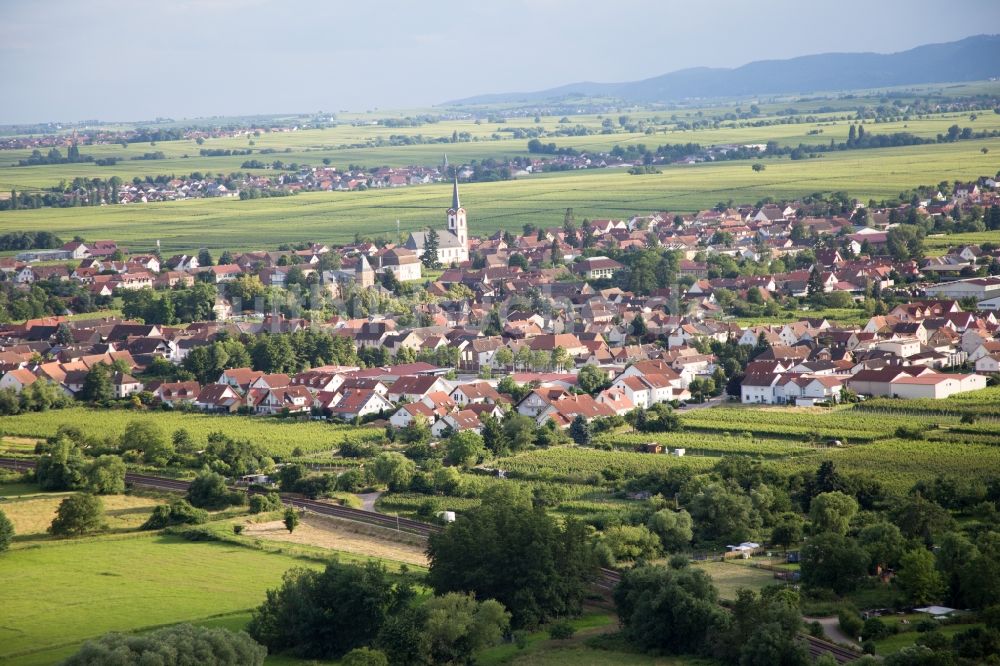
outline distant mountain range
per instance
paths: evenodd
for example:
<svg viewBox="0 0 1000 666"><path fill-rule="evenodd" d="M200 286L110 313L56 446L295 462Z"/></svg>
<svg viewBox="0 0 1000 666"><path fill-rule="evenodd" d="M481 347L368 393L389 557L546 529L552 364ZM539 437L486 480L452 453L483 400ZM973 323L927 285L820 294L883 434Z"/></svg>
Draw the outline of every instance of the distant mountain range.
<svg viewBox="0 0 1000 666"><path fill-rule="evenodd" d="M930 83L982 80L1000 75L1000 35L979 35L948 43L925 45L894 54L864 53L832 53L804 56L783 60L756 61L733 69L700 67L680 70L644 80L619 83L581 82L535 92L488 94L452 101L448 105L535 102L578 96L589 97L612 97L631 103L668 102L694 98L738 97L771 94L845 90Z"/></svg>

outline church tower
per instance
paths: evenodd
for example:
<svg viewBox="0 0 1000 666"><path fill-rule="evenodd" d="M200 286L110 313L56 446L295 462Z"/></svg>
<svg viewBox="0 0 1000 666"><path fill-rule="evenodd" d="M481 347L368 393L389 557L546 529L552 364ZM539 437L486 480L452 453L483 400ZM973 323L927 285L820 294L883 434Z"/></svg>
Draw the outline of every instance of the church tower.
<svg viewBox="0 0 1000 666"><path fill-rule="evenodd" d="M457 175L454 180L453 191L453 198L451 206L447 211L448 230L456 236L464 249L468 252L468 235L466 215L466 210L460 205Z"/></svg>

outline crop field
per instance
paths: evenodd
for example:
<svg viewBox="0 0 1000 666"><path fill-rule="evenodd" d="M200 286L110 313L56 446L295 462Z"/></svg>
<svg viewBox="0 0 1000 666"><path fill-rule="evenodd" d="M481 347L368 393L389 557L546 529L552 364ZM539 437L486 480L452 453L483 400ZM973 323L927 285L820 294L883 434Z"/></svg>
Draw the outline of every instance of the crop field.
<svg viewBox="0 0 1000 666"><path fill-rule="evenodd" d="M189 414L178 412L144 412L93 410L81 407L0 417L0 431L8 435L43 438L55 434L60 426L74 426L90 436L119 438L128 423L134 420L152 420L169 436L178 428L186 429L196 442L205 442L210 433L220 431L233 439L244 439L265 447L272 456L289 457L296 448L301 448L305 453L330 450L349 440L357 442L373 440L382 436L381 431L347 426L337 426L319 422L283 421L258 417L198 414Z"/></svg>
<svg viewBox="0 0 1000 666"><path fill-rule="evenodd" d="M0 576L4 581L4 603L0 605L0 662L19 665L49 664L72 653L78 643L112 630L132 630L201 619L244 611L262 602L266 590L277 585L285 571L296 566L317 567L317 564L280 554L214 542L189 542L178 538L149 534L75 541L14 550L0 558Z"/></svg>
<svg viewBox="0 0 1000 666"><path fill-rule="evenodd" d="M526 223L555 226L561 223L566 207L573 207L577 219L618 218L660 210L691 211L715 205L718 201L755 202L765 197L796 197L820 191L845 190L863 200L889 198L916 185L996 173L1000 140L839 152L812 160L768 160L765 172L753 172L745 161L665 167L662 173L633 177L622 170L604 169L544 174L517 180L463 185L462 194L472 233L481 235L501 229L516 230ZM440 223L450 195L447 184L357 192L317 192L288 197L242 201L206 199L122 206L6 211L0 214L0 232L45 229L65 237L114 238L134 250L151 249L159 238L165 251L211 248L251 249L298 241L348 242L358 234L393 238L397 218L403 231ZM991 154L980 153L980 143L991 148ZM1000 231L987 235L1000 241Z"/></svg>

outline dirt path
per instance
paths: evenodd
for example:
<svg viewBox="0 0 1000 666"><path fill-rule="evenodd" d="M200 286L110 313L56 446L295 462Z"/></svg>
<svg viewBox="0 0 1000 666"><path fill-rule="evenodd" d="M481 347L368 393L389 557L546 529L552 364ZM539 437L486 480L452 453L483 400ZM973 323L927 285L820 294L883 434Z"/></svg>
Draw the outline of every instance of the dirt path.
<svg viewBox="0 0 1000 666"><path fill-rule="evenodd" d="M839 625L838 617L803 617L804 621L808 623L815 621L819 622L823 628L825 634L828 639L836 643L841 643L851 645L857 645L856 637L853 638L846 635Z"/></svg>
<svg viewBox="0 0 1000 666"><path fill-rule="evenodd" d="M426 554L420 546L397 542L340 528L329 523L307 516L293 533L289 534L282 521L248 524L244 528L243 535L261 539L310 545L362 555L423 566L427 566Z"/></svg>
<svg viewBox="0 0 1000 666"><path fill-rule="evenodd" d="M375 506L376 502L383 493L381 492L372 492L370 493L358 494L357 496L361 501L362 504L361 509L367 511L372 512L376 512Z"/></svg>

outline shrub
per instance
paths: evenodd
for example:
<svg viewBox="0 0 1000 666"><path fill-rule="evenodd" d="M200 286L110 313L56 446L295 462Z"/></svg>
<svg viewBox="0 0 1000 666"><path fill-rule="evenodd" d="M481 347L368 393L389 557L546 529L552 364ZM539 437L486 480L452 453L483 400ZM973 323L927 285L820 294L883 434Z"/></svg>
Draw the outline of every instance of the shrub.
<svg viewBox="0 0 1000 666"><path fill-rule="evenodd" d="M255 494L250 496L249 501L249 509L251 513L256 514L277 510L283 506L280 497L277 493L271 492L266 494Z"/></svg>
<svg viewBox="0 0 1000 666"><path fill-rule="evenodd" d="M4 512L0 509L0 553L8 549L14 535L14 528L12 522L7 517Z"/></svg>
<svg viewBox="0 0 1000 666"><path fill-rule="evenodd" d="M217 473L205 471L199 474L190 484L187 494L187 499L193 506L210 510L223 509L231 505L240 505L244 503L245 497L242 492L230 491L226 485L224 477Z"/></svg>
<svg viewBox="0 0 1000 666"><path fill-rule="evenodd" d="M346 654L340 663L344 666L388 666L388 659L383 652L370 648L363 647L357 648Z"/></svg>
<svg viewBox="0 0 1000 666"><path fill-rule="evenodd" d="M880 619L876 617L872 617L865 620L861 633L861 637L866 641L876 641L889 636L893 633L892 628Z"/></svg>
<svg viewBox="0 0 1000 666"><path fill-rule="evenodd" d="M860 617L856 612L847 610L841 610L838 614L838 622L841 629L849 636L853 638L860 635L864 627L864 623Z"/></svg>
<svg viewBox="0 0 1000 666"><path fill-rule="evenodd" d="M547 630L551 639L563 640L571 638L575 633L577 629L569 622L564 620L552 623Z"/></svg>
<svg viewBox="0 0 1000 666"><path fill-rule="evenodd" d="M128 634L110 633L97 639L86 642L78 652L63 663L68 666L103 666L107 664L157 664L161 666L180 666L186 664L198 664L202 666L261 666L267 654L266 649L254 641L244 632L234 632L220 628L195 627L189 624L181 624L142 634Z"/></svg>
<svg viewBox="0 0 1000 666"><path fill-rule="evenodd" d="M162 505L155 507L150 517L139 529L150 530L162 529L169 526L187 524L201 524L207 521L208 515L206 511L196 508L186 501L182 499L174 501L167 505Z"/></svg>

